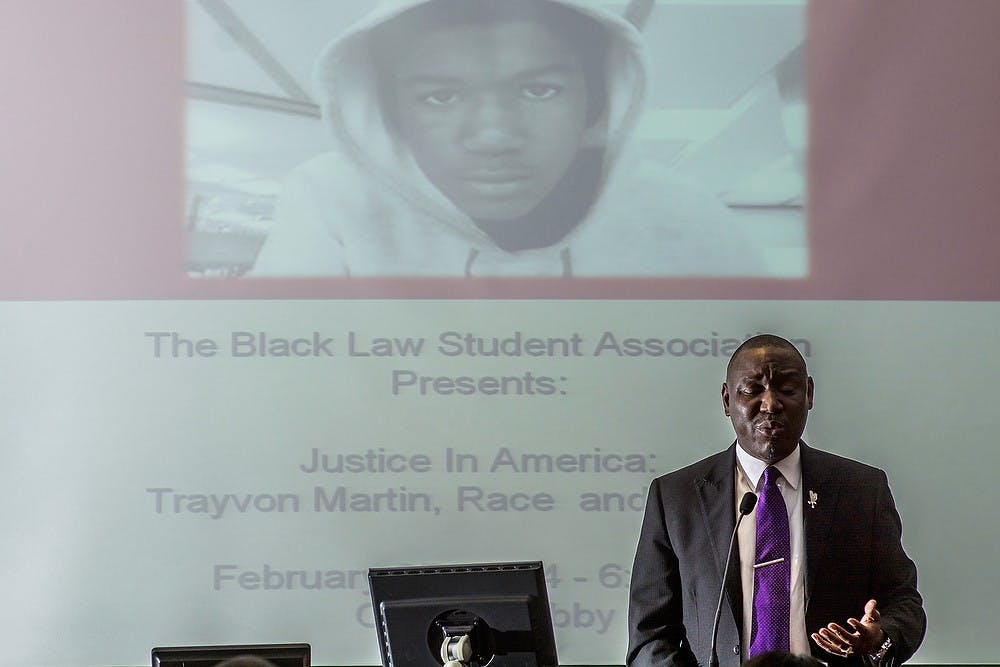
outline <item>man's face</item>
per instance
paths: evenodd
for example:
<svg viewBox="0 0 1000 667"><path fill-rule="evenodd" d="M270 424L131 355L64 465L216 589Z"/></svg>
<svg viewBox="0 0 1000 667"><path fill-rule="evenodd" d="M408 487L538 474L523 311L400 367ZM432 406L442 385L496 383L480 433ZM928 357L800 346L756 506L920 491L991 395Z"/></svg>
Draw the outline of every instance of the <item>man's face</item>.
<svg viewBox="0 0 1000 667"><path fill-rule="evenodd" d="M581 147L587 122L587 89L580 61L564 39L537 21L515 18L487 24L431 27L412 34L400 48L389 82L390 115L426 177L461 210L477 221L507 221L524 216L540 204L565 175Z"/></svg>
<svg viewBox="0 0 1000 667"><path fill-rule="evenodd" d="M808 412L813 406L813 380L808 375L803 361L792 350L768 347L743 349L734 360L722 389L722 397L725 414L730 417L740 446L749 454L769 464L779 461L789 455L795 448L805 428Z"/></svg>

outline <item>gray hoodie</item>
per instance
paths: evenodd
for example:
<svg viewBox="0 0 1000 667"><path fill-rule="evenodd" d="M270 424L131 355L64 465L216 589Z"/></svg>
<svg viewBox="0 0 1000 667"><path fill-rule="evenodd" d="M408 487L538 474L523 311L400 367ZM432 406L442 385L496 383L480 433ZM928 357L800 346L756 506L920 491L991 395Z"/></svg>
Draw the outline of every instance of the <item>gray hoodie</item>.
<svg viewBox="0 0 1000 667"><path fill-rule="evenodd" d="M587 129L585 147L599 164L592 165L593 181L564 190L574 197L586 187L588 204L568 221L553 221L537 216L533 224L565 223L566 234L541 247L511 249L498 242L431 182L383 112L371 46L372 31L414 8L435 0L397 0L380 2L369 15L346 30L323 51L316 68L322 95L323 118L336 140L338 150L315 157L294 170L287 179L277 206L276 223L258 258L253 274L263 276L590 276L761 275L760 264L739 237L726 208L714 198L667 179L625 150L641 111L647 78L641 35L628 21L588 3L565 0L538 0L568 6L604 27L609 37L605 87L607 97L602 116Z"/></svg>

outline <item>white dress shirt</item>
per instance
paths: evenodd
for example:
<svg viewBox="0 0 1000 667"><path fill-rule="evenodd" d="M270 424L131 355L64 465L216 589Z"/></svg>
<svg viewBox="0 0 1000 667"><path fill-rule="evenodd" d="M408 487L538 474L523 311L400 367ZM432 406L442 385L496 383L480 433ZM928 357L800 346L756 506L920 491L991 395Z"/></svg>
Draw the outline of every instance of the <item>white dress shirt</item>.
<svg viewBox="0 0 1000 667"><path fill-rule="evenodd" d="M800 449L797 445L792 453L774 465L781 474L778 484L788 512L789 520L791 556L790 607L790 652L808 656L810 650L805 622L805 551L804 542L802 480ZM738 532L741 580L743 596L743 623L741 647L742 660L747 660L752 626L755 552L756 542L756 508L743 520ZM741 499L746 492L752 491L759 496L761 492L762 477L767 464L747 453L737 444L737 463L735 491L737 512Z"/></svg>

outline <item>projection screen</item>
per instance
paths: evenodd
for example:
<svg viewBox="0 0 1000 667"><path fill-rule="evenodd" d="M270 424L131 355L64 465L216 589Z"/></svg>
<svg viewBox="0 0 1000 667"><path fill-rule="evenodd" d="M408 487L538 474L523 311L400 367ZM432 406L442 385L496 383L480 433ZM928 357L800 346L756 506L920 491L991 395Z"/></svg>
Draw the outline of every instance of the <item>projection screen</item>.
<svg viewBox="0 0 1000 667"><path fill-rule="evenodd" d="M904 546L917 564L930 629L914 663L990 662L1000 588L992 566L998 534L994 395L1000 310L998 79L998 5L987 2L577 1L570 10L607 39L597 56L521 2L483 22L416 23L438 40L380 28L412 15L365 0L260 0L0 2L2 228L0 232L0 419L3 557L0 666L146 665L156 645L309 642L316 665L375 665L380 660L365 578L367 567L543 560L562 664L621 664L625 654L628 579L647 487L652 478L725 448L734 440L719 398L727 358L742 339L759 332L779 333L801 349L817 387L805 441L886 469L903 522ZM487 118L493 135L461 135L451 151L447 141Z"/></svg>

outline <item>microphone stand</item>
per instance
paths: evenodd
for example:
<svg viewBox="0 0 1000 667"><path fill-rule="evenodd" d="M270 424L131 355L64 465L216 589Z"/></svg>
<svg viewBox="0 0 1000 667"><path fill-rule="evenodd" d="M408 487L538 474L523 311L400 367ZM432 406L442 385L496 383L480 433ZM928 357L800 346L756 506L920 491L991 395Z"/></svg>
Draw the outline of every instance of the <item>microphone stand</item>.
<svg viewBox="0 0 1000 667"><path fill-rule="evenodd" d="M733 559L732 555L738 529L744 517L754 510L758 497L752 492L746 492L741 500L738 517L730 540L722 581L721 589L713 624L710 659L710 667L719 667L719 662L717 651L717 638L721 615L721 610L725 594L726 582Z"/></svg>

